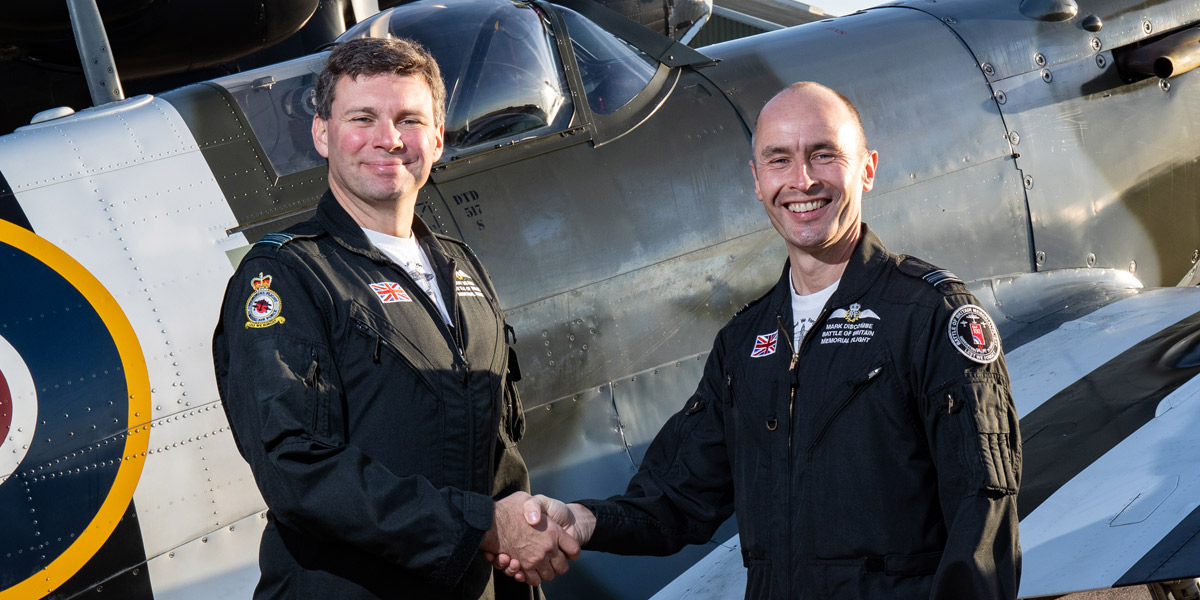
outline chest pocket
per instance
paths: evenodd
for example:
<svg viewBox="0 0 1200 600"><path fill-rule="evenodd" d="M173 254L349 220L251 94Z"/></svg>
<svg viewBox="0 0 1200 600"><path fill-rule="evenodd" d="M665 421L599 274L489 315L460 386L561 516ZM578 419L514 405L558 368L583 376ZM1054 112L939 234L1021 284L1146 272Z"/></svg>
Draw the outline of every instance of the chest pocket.
<svg viewBox="0 0 1200 600"><path fill-rule="evenodd" d="M412 332L401 331L356 301L352 301L350 311L352 326L357 334L362 337L353 349L346 350L348 360L368 360L376 364L380 362L383 353L389 353L407 363L415 373L435 393L440 388L428 377L437 370L435 365L452 365L455 357L445 343L443 335L429 319L414 320L407 323L414 327ZM417 339L426 339L426 343L418 346ZM428 321L427 326L421 321ZM365 345L359 345L365 340Z"/></svg>
<svg viewBox="0 0 1200 600"><path fill-rule="evenodd" d="M912 415L902 414L911 409L905 406L890 406L886 407L872 406L857 407L854 405L871 392L890 391L885 381L894 378L892 359L884 347L869 360L862 363L864 366L856 371L840 388L840 394L832 395L832 400L820 408L813 420L813 436L809 448L810 453L817 448L827 437L838 421L854 408L854 413L864 410L876 413L882 410L883 414L875 414L863 415L867 420L879 417L899 417L914 424ZM899 399L898 393L895 397Z"/></svg>

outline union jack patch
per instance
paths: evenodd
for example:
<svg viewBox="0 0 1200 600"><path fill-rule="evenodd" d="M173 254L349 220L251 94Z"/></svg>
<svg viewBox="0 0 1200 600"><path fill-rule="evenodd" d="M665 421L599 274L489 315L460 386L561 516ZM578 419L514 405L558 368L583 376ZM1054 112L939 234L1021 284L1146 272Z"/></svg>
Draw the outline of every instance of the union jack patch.
<svg viewBox="0 0 1200 600"><path fill-rule="evenodd" d="M413 301L406 291L397 283L392 282L369 283L372 289L384 304L400 302L411 302Z"/></svg>
<svg viewBox="0 0 1200 600"><path fill-rule="evenodd" d="M755 344L750 356L756 358L768 356L774 354L777 348L778 330L769 334L756 336Z"/></svg>

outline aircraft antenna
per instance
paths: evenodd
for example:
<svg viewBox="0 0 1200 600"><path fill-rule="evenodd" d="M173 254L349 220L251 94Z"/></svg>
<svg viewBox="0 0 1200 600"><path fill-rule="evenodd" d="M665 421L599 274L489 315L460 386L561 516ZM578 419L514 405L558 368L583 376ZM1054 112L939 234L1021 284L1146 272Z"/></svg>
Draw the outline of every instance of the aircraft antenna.
<svg viewBox="0 0 1200 600"><path fill-rule="evenodd" d="M111 102L125 99L120 80L104 26L95 0L66 0L78 50L92 101L97 106Z"/></svg>

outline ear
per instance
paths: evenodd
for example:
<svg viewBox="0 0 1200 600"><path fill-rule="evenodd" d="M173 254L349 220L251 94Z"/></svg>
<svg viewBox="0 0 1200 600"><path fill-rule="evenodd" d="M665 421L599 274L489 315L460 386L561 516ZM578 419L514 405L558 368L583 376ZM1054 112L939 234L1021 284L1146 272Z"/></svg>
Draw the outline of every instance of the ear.
<svg viewBox="0 0 1200 600"><path fill-rule="evenodd" d="M863 192L870 191L873 187L873 182L875 175L878 162L878 152L871 150L864 160L862 176L863 180Z"/></svg>
<svg viewBox="0 0 1200 600"><path fill-rule="evenodd" d="M761 203L762 199L762 195L759 188L759 182L757 176L757 172L754 160L750 160L749 163L750 168L754 182L755 192L756 197Z"/></svg>
<svg viewBox="0 0 1200 600"><path fill-rule="evenodd" d="M444 123L437 126L437 129L435 135L435 144L433 162L437 162L442 156L444 148Z"/></svg>
<svg viewBox="0 0 1200 600"><path fill-rule="evenodd" d="M328 142L327 138L328 132L328 123L318 115L314 115L312 125L312 133L313 143L318 153L327 160L329 156L328 149Z"/></svg>

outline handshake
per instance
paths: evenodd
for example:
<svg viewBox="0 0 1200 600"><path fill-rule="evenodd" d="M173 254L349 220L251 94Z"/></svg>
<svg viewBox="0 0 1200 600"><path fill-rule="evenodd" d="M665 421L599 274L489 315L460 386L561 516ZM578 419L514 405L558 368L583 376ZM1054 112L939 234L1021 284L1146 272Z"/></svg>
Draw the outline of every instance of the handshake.
<svg viewBox="0 0 1200 600"><path fill-rule="evenodd" d="M578 504L569 504L542 495L532 496L523 492L517 492L496 502L492 528L486 534L480 546L485 558L495 567L516 580L536 586L568 571L568 560L577 559L582 547L591 537L595 527L595 516L585 507Z"/></svg>

